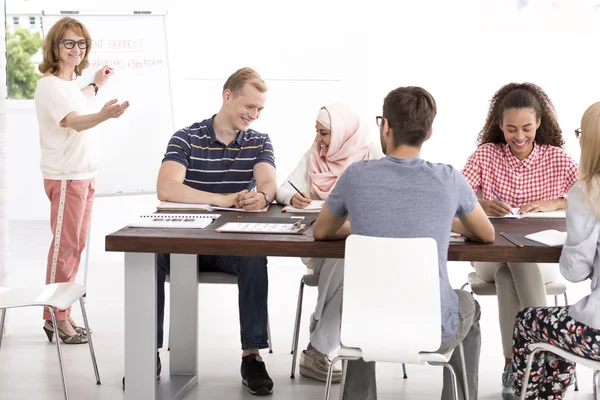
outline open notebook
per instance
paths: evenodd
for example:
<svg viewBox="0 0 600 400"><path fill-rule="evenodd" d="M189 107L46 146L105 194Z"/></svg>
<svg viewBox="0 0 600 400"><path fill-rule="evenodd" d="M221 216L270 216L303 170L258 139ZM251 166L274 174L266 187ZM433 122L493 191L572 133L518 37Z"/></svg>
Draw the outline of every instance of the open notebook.
<svg viewBox="0 0 600 400"><path fill-rule="evenodd" d="M527 218L566 218L566 210L560 210L548 212L531 212L519 215L518 212L520 208L512 208L513 214L508 214L504 216L500 217L494 216L489 216L489 218L512 218L516 219Z"/></svg>
<svg viewBox="0 0 600 400"><path fill-rule="evenodd" d="M137 220L132 222L127 226L137 228L204 228L211 224L216 219L221 215L219 214L174 214L156 213L154 214L148 214L139 216Z"/></svg>
<svg viewBox="0 0 600 400"><path fill-rule="evenodd" d="M567 232L563 232L555 230L547 230L525 235L525 238L536 242L544 244L548 246L561 246L565 244L567 235Z"/></svg>
<svg viewBox="0 0 600 400"><path fill-rule="evenodd" d="M268 210L268 206L260 210L254 210L248 211L242 208L228 208L205 204L180 203L172 202L162 202L157 205L157 210L164 211L207 211L211 212L217 210L224 211L247 212L265 212Z"/></svg>
<svg viewBox="0 0 600 400"><path fill-rule="evenodd" d="M322 207L325 202L324 200L312 200L311 204L306 208L302 209L293 207L294 206L289 205L285 206L282 210L282 212L306 213L318 213L321 211Z"/></svg>

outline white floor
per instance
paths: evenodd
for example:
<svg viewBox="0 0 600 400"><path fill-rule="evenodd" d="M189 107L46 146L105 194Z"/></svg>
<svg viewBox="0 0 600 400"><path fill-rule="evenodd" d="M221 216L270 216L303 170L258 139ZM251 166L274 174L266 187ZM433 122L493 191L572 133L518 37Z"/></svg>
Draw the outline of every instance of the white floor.
<svg viewBox="0 0 600 400"><path fill-rule="evenodd" d="M71 399L122 399L121 379L123 375L123 256L118 254L108 254L103 251L104 235L123 225L121 220L108 222L103 214L115 211L106 205L98 207L93 229L88 285L87 311L94 333L94 341L102 382L101 386L96 386L87 345L63 347ZM201 322L199 383L185 399L254 399L240 383L240 351L236 286L203 285L200 294L200 318ZM8 335L4 339L0 353L0 399L63 399L55 345L49 344L42 330L41 308L11 310L8 315ZM272 399L322 399L324 392L322 384L298 376L290 380L290 348L299 279L304 270L298 259L272 258L269 265L270 292L269 301L274 354L262 353L275 384ZM47 221L16 221L11 223L9 279L3 285L21 286L44 283L46 254L50 241L50 233ZM403 381L401 365L379 364L378 369L379 399L440 399L442 369L428 366L408 366L408 379ZM483 339L480 369L480 399L500 399L500 379L503 363L500 347L495 297L478 297L482 307L482 329ZM567 399L592 399L592 372L581 365L578 369L580 381L580 392L570 389ZM307 316L314 306L316 290L308 287L305 294L303 325L301 331L301 345L306 345L308 336ZM467 263L451 263L449 267L452 285L459 288L472 268ZM589 290L587 284L569 285L570 302L577 300ZM168 371L168 353L165 348L162 352L163 371ZM338 387L334 386L332 398L338 398ZM75 308L75 318L81 322L79 310Z"/></svg>

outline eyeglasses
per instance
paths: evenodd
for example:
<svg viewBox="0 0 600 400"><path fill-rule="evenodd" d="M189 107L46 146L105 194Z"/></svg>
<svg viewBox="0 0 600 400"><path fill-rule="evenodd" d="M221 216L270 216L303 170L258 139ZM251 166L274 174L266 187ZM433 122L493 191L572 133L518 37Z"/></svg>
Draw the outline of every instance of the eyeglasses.
<svg viewBox="0 0 600 400"><path fill-rule="evenodd" d="M582 133L581 128L577 128L579 129L575 129L575 135L578 140L581 137Z"/></svg>
<svg viewBox="0 0 600 400"><path fill-rule="evenodd" d="M62 43L66 49L73 49L76 44L77 44L78 48L83 50L85 49L90 45L91 41L91 40L84 39L77 41L65 39L61 39L60 41L59 39L59 43Z"/></svg>
<svg viewBox="0 0 600 400"><path fill-rule="evenodd" d="M376 117L376 122L377 126L381 127L383 123L383 117L381 116L376 116L375 119Z"/></svg>

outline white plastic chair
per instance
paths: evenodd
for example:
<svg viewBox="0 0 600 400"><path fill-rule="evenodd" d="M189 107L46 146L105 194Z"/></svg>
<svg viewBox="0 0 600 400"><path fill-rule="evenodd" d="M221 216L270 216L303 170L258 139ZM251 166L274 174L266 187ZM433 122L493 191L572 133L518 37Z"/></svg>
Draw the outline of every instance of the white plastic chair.
<svg viewBox="0 0 600 400"><path fill-rule="evenodd" d="M341 327L341 347L337 356L333 358L328 373L324 400L329 400L334 365L337 361L362 359L367 362L373 361L438 365L447 368L452 377L454 398L458 400L458 384L455 372L449 362L454 350L444 354L434 352L440 347L441 311L437 244L433 238L384 238L350 235L346 240L342 322ZM461 357L465 398L468 400L468 389L462 344L459 348ZM418 330L409 330L406 326L419 326ZM368 265L368 273L364 272Z"/></svg>
<svg viewBox="0 0 600 400"><path fill-rule="evenodd" d="M83 297L86 292L84 286L76 283L56 283L48 285L32 287L14 288L0 287L0 309L1 313L0 324L0 338L2 337L5 317L6 309L23 307L38 306L48 307L52 317L53 326L57 328L57 323L55 313L53 307L63 310L72 305L75 301L79 300L83 317L85 328L88 333L88 342L97 384L101 384L94 350L92 340L92 333L89 328ZM57 348L65 399L69 400L61 349L60 340L55 333L55 340Z"/></svg>
<svg viewBox="0 0 600 400"><path fill-rule="evenodd" d="M536 354L541 351L550 352L566 359L585 366L594 370L593 381L593 399L598 400L597 392L598 378L600 375L600 362L587 359L576 355L559 347L546 343L531 343L528 347L531 352L527 360L527 367L526 371L530 371L533 360ZM528 384L530 373L525 373L520 400L525 400L526 396L526 388ZM575 375L575 385L577 383L576 373Z"/></svg>
<svg viewBox="0 0 600 400"><path fill-rule="evenodd" d="M219 271L200 271L198 274L198 280L199 284L227 284L238 285L238 276ZM268 337L269 353L273 353L270 326L270 321L268 318L268 322L267 329ZM166 282L170 281L169 274L166 277ZM169 343L170 341L170 334L169 336ZM170 330L170 324L169 327ZM170 344L169 347L170 350Z"/></svg>
<svg viewBox="0 0 600 400"><path fill-rule="evenodd" d="M312 270L308 269L306 274L301 278L299 292L298 296L294 330L291 352L293 356L290 379L295 379L295 370L297 362L297 356L299 341L299 337L301 321L303 301L304 286L314 287L318 287L319 275L312 272ZM403 373L403 378L407 380L406 366L402 363Z"/></svg>
<svg viewBox="0 0 600 400"><path fill-rule="evenodd" d="M468 274L468 281L460 288L464 290L465 287L470 286L472 293L481 296L497 296L496 286L494 282L486 282L479 277L475 271ZM568 305L567 287L565 282L560 278L552 282L546 283L546 295L554 297L555 306L558 306L558 296L563 296L565 305ZM575 370L574 379L574 391L579 391L577 375Z"/></svg>

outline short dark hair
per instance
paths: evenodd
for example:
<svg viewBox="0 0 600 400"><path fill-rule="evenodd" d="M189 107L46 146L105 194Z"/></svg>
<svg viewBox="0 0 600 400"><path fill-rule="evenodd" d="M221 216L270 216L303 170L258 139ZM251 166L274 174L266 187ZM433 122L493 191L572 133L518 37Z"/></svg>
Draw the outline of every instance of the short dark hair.
<svg viewBox="0 0 600 400"><path fill-rule="evenodd" d="M393 133L393 139L395 146L406 145L418 147L421 146L429 134L432 124L437 112L436 102L431 94L421 87L407 86L409 87L400 87L389 92L384 100L383 111L383 117L387 119L390 127Z"/></svg>

